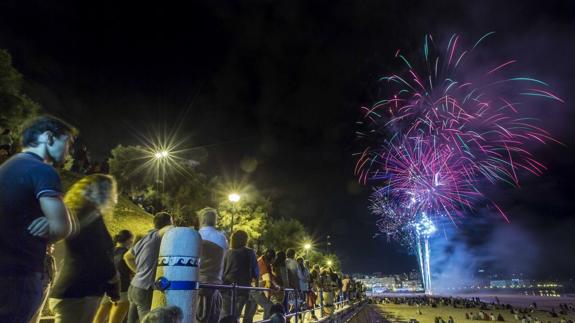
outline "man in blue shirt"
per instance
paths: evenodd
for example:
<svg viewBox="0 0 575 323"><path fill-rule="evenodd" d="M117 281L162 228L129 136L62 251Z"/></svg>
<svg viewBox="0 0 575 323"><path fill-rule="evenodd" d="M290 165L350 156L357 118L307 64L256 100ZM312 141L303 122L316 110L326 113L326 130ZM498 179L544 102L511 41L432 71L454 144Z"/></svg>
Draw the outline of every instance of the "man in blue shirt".
<svg viewBox="0 0 575 323"><path fill-rule="evenodd" d="M62 200L62 190L59 175L50 164L64 163L69 147L76 132L74 128L59 119L47 115L32 120L23 127L22 138L23 151L0 165L0 260L0 322L28 322L41 304L43 288L42 280L47 244L63 239L71 233L71 219Z"/></svg>

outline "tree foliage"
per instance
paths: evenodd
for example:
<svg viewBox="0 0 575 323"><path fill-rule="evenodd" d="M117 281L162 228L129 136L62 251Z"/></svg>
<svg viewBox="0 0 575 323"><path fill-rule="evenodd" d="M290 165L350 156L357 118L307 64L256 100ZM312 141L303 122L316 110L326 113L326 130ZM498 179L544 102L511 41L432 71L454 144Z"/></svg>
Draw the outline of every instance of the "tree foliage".
<svg viewBox="0 0 575 323"><path fill-rule="evenodd" d="M231 229L232 214L234 221L234 231L238 230L242 230L246 231L252 240L259 240L261 236L265 233L267 223L269 218L268 213L268 207L264 201L239 202L235 204L226 200L219 203L218 211L220 216L218 222L218 226L223 230L229 233Z"/></svg>
<svg viewBox="0 0 575 323"><path fill-rule="evenodd" d="M162 188L162 201L165 207L172 212L175 218L179 220L181 225L191 226L197 223L196 212L204 207L211 206L211 191L208 180L208 177L185 163L180 166L181 173L175 176L171 176L166 178Z"/></svg>
<svg viewBox="0 0 575 323"><path fill-rule="evenodd" d="M341 271L341 262L336 254L325 254L315 250L310 251L307 258L312 265L317 263L321 267L330 267L336 271Z"/></svg>
<svg viewBox="0 0 575 323"><path fill-rule="evenodd" d="M29 98L22 92L23 78L21 74L13 67L11 55L6 50L0 49L0 105L2 113L0 115L0 127L3 129L8 128L14 130L13 133L19 132L21 126L25 120L38 114L40 109L39 105Z"/></svg>
<svg viewBox="0 0 575 323"><path fill-rule="evenodd" d="M172 213L179 225L189 226L195 224L195 211L210 205L211 193L207 176L198 171L186 159L172 159L169 164L162 168L155 167L156 162L147 150L139 146L125 146L119 145L110 152L112 156L109 160L110 173L116 177L120 191L133 197L142 196L145 204L153 207L154 211L166 210Z"/></svg>
<svg viewBox="0 0 575 323"><path fill-rule="evenodd" d="M111 150L111 158L108 160L110 173L116 178L118 185L120 191L129 195L133 195L144 191L151 183L146 178L145 170L142 165L145 163L145 155L143 149L138 146L125 146L119 145Z"/></svg>
<svg viewBox="0 0 575 323"><path fill-rule="evenodd" d="M285 250L289 248L295 249L296 251L300 251L305 243L309 241L309 236L301 222L294 218L281 218L279 219L271 219L268 223L266 232L262 239L266 247L276 250Z"/></svg>

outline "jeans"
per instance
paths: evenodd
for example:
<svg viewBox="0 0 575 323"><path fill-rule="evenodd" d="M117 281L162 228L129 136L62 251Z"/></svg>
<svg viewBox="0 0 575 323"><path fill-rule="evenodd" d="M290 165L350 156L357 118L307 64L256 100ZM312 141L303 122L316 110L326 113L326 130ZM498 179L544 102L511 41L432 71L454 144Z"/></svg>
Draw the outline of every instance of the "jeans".
<svg viewBox="0 0 575 323"><path fill-rule="evenodd" d="M29 322L41 305L44 287L43 288L42 273L34 273L25 275L0 275L0 322Z"/></svg>
<svg viewBox="0 0 575 323"><path fill-rule="evenodd" d="M130 306L128 314L128 323L137 323L150 311L152 300L153 293L153 289L143 289L130 285L128 292L128 299L130 303Z"/></svg>
<svg viewBox="0 0 575 323"><path fill-rule="evenodd" d="M43 283L43 292L42 296L41 303L36 312L30 321L30 323L39 323L40 321L40 317L42 316L42 312L46 303L50 291L51 285L50 279L47 274L44 274L42 279Z"/></svg>
<svg viewBox="0 0 575 323"><path fill-rule="evenodd" d="M195 308L196 312L196 322L205 323L218 323L221 311L222 303L222 298L220 293L218 290L204 289L199 289L196 299L196 304Z"/></svg>
<svg viewBox="0 0 575 323"><path fill-rule="evenodd" d="M62 299L50 298L49 303L51 308L55 314L55 323L69 323L84 322L89 323L93 320L101 300L102 296L87 296L89 297L77 298L70 298Z"/></svg>
<svg viewBox="0 0 575 323"><path fill-rule="evenodd" d="M232 302L232 298L231 291L227 290L227 291L222 292L222 307L221 311L220 318L221 319L227 316L232 315L231 310ZM249 294L239 294L241 295L236 294L235 314L236 318L240 319L239 318L243 309L247 304L249 300ZM241 322L247 323L252 322L244 316L244 320Z"/></svg>
<svg viewBox="0 0 575 323"><path fill-rule="evenodd" d="M250 291L250 297L248 302L246 305L245 318L253 319L254 316L257 310L258 305L262 307L264 311L263 319L265 320L269 319L270 315L270 311L273 304L264 294L264 292L260 291Z"/></svg>

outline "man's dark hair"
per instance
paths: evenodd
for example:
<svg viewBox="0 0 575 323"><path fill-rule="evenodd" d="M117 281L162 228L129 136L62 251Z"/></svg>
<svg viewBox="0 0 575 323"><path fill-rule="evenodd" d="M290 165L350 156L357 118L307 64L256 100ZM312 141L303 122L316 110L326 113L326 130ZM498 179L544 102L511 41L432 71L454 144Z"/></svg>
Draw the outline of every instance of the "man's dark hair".
<svg viewBox="0 0 575 323"><path fill-rule="evenodd" d="M295 257L295 253L296 254L294 249L290 248L286 250L286 254L287 258L289 258L293 259Z"/></svg>
<svg viewBox="0 0 575 323"><path fill-rule="evenodd" d="M128 230L121 230L119 233L114 236L114 242L119 243L123 243L127 241L132 238L133 238L133 234Z"/></svg>
<svg viewBox="0 0 575 323"><path fill-rule="evenodd" d="M57 138L63 135L76 136L78 132L74 127L63 121L55 117L47 115L42 115L44 116L37 117L28 121L24 124L21 137L23 147L34 147L38 145L38 136L47 131L49 131Z"/></svg>
<svg viewBox="0 0 575 323"><path fill-rule="evenodd" d="M165 212L160 212L156 214L155 215L153 219L154 225L155 228L159 230L168 225L172 224L171 216L169 213Z"/></svg>
<svg viewBox="0 0 575 323"><path fill-rule="evenodd" d="M265 253L264 254L264 259L269 263L273 261L276 255L275 251L272 249L266 249Z"/></svg>
<svg viewBox="0 0 575 323"><path fill-rule="evenodd" d="M276 256L272 266L277 268L285 266L286 254L284 251L278 251L276 254Z"/></svg>
<svg viewBox="0 0 575 323"><path fill-rule="evenodd" d="M233 249L237 249L246 246L248 241L248 233L242 230L238 230L233 233L231 237L231 248Z"/></svg>

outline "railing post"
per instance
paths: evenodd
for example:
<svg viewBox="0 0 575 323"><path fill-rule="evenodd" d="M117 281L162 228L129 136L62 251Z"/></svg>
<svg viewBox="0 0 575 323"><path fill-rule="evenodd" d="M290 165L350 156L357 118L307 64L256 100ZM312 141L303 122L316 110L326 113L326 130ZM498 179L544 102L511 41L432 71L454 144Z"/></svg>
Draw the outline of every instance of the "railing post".
<svg viewBox="0 0 575 323"><path fill-rule="evenodd" d="M299 310L298 303L299 293L296 289L296 291L294 291L295 297L295 314L296 312L295 319L295 323L298 323Z"/></svg>
<svg viewBox="0 0 575 323"><path fill-rule="evenodd" d="M321 288L319 289L320 307L320 317L322 317L323 318L325 314L324 312L323 295L323 289Z"/></svg>
<svg viewBox="0 0 575 323"><path fill-rule="evenodd" d="M284 311L287 313L289 313L289 293L287 289L284 289L284 299L283 303L284 307Z"/></svg>
<svg viewBox="0 0 575 323"><path fill-rule="evenodd" d="M237 303L236 296L236 282L232 283L232 287L231 302L231 312L232 316L236 317L236 301Z"/></svg>

